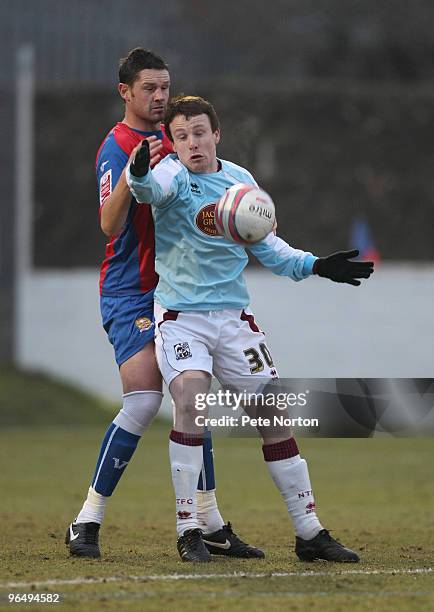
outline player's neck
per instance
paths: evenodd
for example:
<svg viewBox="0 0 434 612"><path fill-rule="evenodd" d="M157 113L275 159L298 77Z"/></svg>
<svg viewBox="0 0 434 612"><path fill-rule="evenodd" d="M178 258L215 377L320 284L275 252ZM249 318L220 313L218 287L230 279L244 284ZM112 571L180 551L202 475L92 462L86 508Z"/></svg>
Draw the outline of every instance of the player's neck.
<svg viewBox="0 0 434 612"><path fill-rule="evenodd" d="M142 131L147 132L157 131L161 129L160 122L152 123L136 116L126 113L122 122L122 123L126 124L130 128Z"/></svg>

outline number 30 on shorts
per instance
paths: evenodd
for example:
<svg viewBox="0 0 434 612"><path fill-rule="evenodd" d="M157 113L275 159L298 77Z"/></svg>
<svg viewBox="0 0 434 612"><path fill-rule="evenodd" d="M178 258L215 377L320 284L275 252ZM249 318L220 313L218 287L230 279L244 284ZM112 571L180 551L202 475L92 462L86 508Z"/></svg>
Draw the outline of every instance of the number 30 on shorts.
<svg viewBox="0 0 434 612"><path fill-rule="evenodd" d="M248 360L250 366L250 370L251 374L258 374L264 370L264 360L268 367L273 368L274 364L270 353L265 343L260 343L259 348L263 358L262 360L258 352L255 348L249 348L243 351Z"/></svg>

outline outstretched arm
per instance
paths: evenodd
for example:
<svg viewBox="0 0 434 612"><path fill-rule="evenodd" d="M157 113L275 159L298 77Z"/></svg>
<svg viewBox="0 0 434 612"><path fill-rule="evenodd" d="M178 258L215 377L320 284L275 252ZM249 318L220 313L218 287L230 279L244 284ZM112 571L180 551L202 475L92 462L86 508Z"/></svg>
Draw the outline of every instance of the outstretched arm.
<svg viewBox="0 0 434 612"><path fill-rule="evenodd" d="M297 282L311 275L314 263L317 258L310 253L292 247L272 232L266 238L254 245L248 247L251 252L257 257L261 264L268 268L277 275L288 276Z"/></svg>
<svg viewBox="0 0 434 612"><path fill-rule="evenodd" d="M374 262L348 261L360 253L356 250L339 252L323 258L316 257L310 253L295 249L280 238L271 233L265 239L249 248L264 266L272 270L275 274L288 276L294 280L299 281L313 274L326 278L336 282L345 283L357 286L361 284L358 278L369 278L373 272Z"/></svg>

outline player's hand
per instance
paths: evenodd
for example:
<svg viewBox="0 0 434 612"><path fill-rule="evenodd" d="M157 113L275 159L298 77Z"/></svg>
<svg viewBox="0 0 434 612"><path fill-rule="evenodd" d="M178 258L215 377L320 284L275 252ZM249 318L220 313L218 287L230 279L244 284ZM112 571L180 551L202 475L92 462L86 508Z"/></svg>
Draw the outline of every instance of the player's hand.
<svg viewBox="0 0 434 612"><path fill-rule="evenodd" d="M314 264L313 269L313 273L321 277L327 278L338 283L347 283L358 287L362 283L356 279L363 278L369 278L374 270L374 262L370 261L348 261L359 255L359 250L352 250L350 251L344 251L335 253L327 257L317 259Z"/></svg>
<svg viewBox="0 0 434 612"><path fill-rule="evenodd" d="M149 144L150 154L150 167L153 168L162 158L161 154L163 146L162 140L156 136L152 136L147 138Z"/></svg>
<svg viewBox="0 0 434 612"><path fill-rule="evenodd" d="M149 169L151 156L150 155L150 146L148 140L144 139L134 150L132 156L132 160L130 166L130 173L134 176L139 178L145 176Z"/></svg>

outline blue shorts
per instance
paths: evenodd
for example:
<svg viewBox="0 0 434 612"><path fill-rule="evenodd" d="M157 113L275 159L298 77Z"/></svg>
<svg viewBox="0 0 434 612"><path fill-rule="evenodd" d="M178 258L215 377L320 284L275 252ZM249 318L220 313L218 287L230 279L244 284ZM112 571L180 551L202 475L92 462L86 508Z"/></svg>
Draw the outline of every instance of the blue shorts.
<svg viewBox="0 0 434 612"><path fill-rule="evenodd" d="M146 293L140 295L115 297L105 296L100 296L100 304L103 326L114 349L116 362L119 366L139 351L154 338L154 315L153 311L154 305L154 289Z"/></svg>

